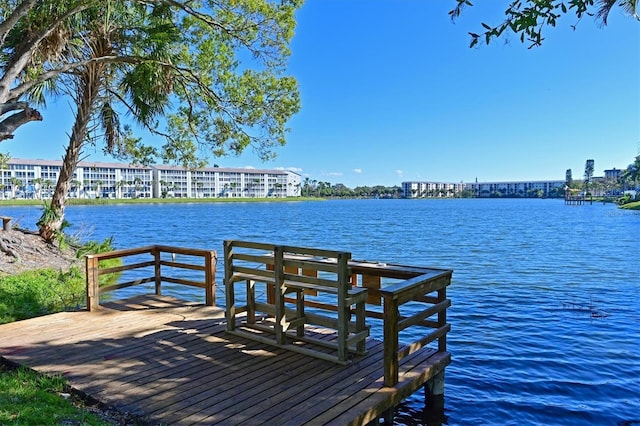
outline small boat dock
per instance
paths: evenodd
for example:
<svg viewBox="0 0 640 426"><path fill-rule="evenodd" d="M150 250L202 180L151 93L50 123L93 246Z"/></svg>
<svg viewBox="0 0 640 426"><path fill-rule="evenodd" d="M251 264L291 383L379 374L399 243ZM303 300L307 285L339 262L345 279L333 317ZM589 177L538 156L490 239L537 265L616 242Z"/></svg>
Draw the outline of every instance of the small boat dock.
<svg viewBox="0 0 640 426"><path fill-rule="evenodd" d="M215 306L213 282L216 252L160 246L114 252L87 258L88 297L90 310L61 313L0 325L0 357L9 362L26 366L46 374L60 374L79 392L106 405L140 416L150 424L191 425L195 424L364 425L392 416L393 408L404 399L424 387L443 389L444 370L452 358L446 350L446 308L450 305L445 292L451 277L450 270L350 261L349 273L360 277L359 284L380 283L366 288L384 309L372 309L366 317L378 319L385 332L383 338L367 338L365 354L350 353L347 363L333 362L279 345L229 332L228 312ZM206 297L203 305L160 294L162 281L204 288ZM118 288L146 283L156 282L156 292L117 300L99 300L99 295ZM423 326L433 330L407 345L397 340L400 331L412 326ZM306 327L305 332L309 339L331 343L337 336L322 327ZM202 271L202 280L171 277L168 271L180 270ZM101 269L100 260L117 257L134 259L122 266ZM99 279L109 274L118 274L118 285ZM125 271L138 270L137 278L126 282ZM402 313L400 307L410 301L413 314ZM139 269L152 270L151 276L140 279ZM415 304L426 303L428 308L415 311ZM394 282L386 286L381 277L393 278ZM194 257L201 262L187 262L183 257ZM244 318L241 312L236 319L240 325ZM152 260L140 260L140 256L151 256ZM426 346L435 341L435 347Z"/></svg>
<svg viewBox="0 0 640 426"><path fill-rule="evenodd" d="M593 198L591 197L588 198L584 196L580 195L569 195L565 196L565 205L574 205L593 204Z"/></svg>

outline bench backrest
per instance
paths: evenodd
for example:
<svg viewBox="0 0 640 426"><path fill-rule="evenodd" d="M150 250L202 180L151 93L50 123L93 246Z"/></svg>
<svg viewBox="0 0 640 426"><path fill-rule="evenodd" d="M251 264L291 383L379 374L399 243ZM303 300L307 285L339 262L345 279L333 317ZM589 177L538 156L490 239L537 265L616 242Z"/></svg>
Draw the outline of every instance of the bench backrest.
<svg viewBox="0 0 640 426"><path fill-rule="evenodd" d="M267 282L279 283L286 282L320 288L329 287L336 289L336 293L345 297L350 287L350 272L348 264L352 254L348 252L283 245L279 245L245 241L229 240L224 242L225 254L225 279L229 282L242 280L251 275L262 278Z"/></svg>

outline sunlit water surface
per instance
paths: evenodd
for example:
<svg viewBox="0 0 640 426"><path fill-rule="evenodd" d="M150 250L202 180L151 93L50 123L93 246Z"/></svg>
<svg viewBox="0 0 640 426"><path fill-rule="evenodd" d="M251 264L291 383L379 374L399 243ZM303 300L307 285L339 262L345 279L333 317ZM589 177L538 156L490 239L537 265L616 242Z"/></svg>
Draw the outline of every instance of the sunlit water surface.
<svg viewBox="0 0 640 426"><path fill-rule="evenodd" d="M478 424L525 425L533 424L640 425L640 212L624 211L610 205L565 206L561 200L360 200L277 203L239 203L73 206L66 209L72 230L86 240L113 237L116 248L161 244L222 250L223 239L242 239L352 251L354 258L454 269L454 280L448 292L453 304L447 315L453 329L448 336L448 348L454 359L446 371L445 415L435 419L424 418L422 391L414 395L398 409L397 424ZM10 207L2 209L25 226L33 225L41 213L38 207ZM172 294L193 299L202 298L202 292L176 286ZM223 302L222 285L218 286L218 300ZM222 275L222 264L218 262L218 284Z"/></svg>

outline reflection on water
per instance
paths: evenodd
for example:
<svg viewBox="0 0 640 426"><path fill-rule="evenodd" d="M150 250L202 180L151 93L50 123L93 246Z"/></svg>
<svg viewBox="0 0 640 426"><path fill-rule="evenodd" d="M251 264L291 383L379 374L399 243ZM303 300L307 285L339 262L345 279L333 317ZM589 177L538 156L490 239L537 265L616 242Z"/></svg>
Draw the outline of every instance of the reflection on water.
<svg viewBox="0 0 640 426"><path fill-rule="evenodd" d="M352 251L354 258L454 269L453 283L448 293L453 303L447 314L452 327L447 343L453 359L446 372L446 410L435 417L425 417L423 392L411 396L399 409L395 423L408 425L425 424L640 424L640 273L638 232L640 221L638 212L617 210L613 205L566 206L559 200L348 200L342 201L283 203L70 206L67 214L75 232L91 232L94 240L113 236L117 248L161 244L213 249L221 253L223 239L245 239ZM23 224L36 222L41 210L35 207L17 207L3 213L19 218ZM166 285L177 296L203 299L203 291ZM217 301L225 301L221 284L217 290ZM223 262L218 261L218 283Z"/></svg>

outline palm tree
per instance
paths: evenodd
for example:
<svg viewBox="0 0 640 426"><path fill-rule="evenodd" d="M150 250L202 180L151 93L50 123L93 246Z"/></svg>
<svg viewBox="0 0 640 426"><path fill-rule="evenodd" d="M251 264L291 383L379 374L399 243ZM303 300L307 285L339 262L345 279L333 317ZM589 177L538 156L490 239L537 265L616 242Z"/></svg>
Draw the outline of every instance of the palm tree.
<svg viewBox="0 0 640 426"><path fill-rule="evenodd" d="M41 195L43 187L44 182L44 178L34 178L32 181L35 191L35 196L37 199L41 199Z"/></svg>
<svg viewBox="0 0 640 426"><path fill-rule="evenodd" d="M594 161L593 159L590 159L586 160L584 176L584 187L585 195L589 194L589 189L592 177L593 177L594 169Z"/></svg>
<svg viewBox="0 0 640 426"><path fill-rule="evenodd" d="M60 80L76 103L75 119L56 187L45 219L44 214L39 222L40 234L46 241L51 241L61 228L64 218L64 209L73 174L84 146L89 142L95 142L97 133L101 128L108 152L115 153L128 136L122 132L115 104L123 101L133 118L144 126L149 126L151 119L163 111L168 104L168 95L173 88L168 69L150 60L132 65L129 61L110 63L98 61L90 62ZM145 9L133 8L124 2L112 2L108 8L96 6L74 23L83 28L84 42L80 45L71 43L62 53L69 62L85 61L123 54L118 49L130 49L128 34L123 29L131 19L139 23L138 19ZM166 50L174 38L166 33L164 38L156 37L153 49L154 60L160 61L161 57L170 62L173 52ZM159 13L146 16L147 19L165 21L170 18ZM152 32L155 21L145 30ZM79 28L70 26L70 31L79 32ZM131 23L132 27L138 28L139 24ZM148 40L154 44L153 36Z"/></svg>
<svg viewBox="0 0 640 426"><path fill-rule="evenodd" d="M8 162L11 158L10 154L8 152L6 153L0 153L0 184L2 185L2 189L3 191L6 186L5 179L5 172L8 168ZM3 193L3 197L4 199L4 195Z"/></svg>
<svg viewBox="0 0 640 426"><path fill-rule="evenodd" d="M14 197L15 199L17 190L23 186L23 184L22 180L16 177L11 177L9 181L11 185L12 197L13 199Z"/></svg>
<svg viewBox="0 0 640 426"><path fill-rule="evenodd" d="M303 184L303 188L306 195L308 197L310 193L311 184L311 180L309 177L305 177Z"/></svg>
<svg viewBox="0 0 640 426"><path fill-rule="evenodd" d="M96 198L99 198L100 196L101 189L104 182L101 180L99 179L95 181L93 185L93 188L96 193Z"/></svg>
<svg viewBox="0 0 640 426"><path fill-rule="evenodd" d="M640 15L638 10L640 3L636 0L599 0L599 8L596 14L596 19L602 23L603 25L607 25L607 21L609 14L615 5L617 5L623 9L624 13L640 21Z"/></svg>

